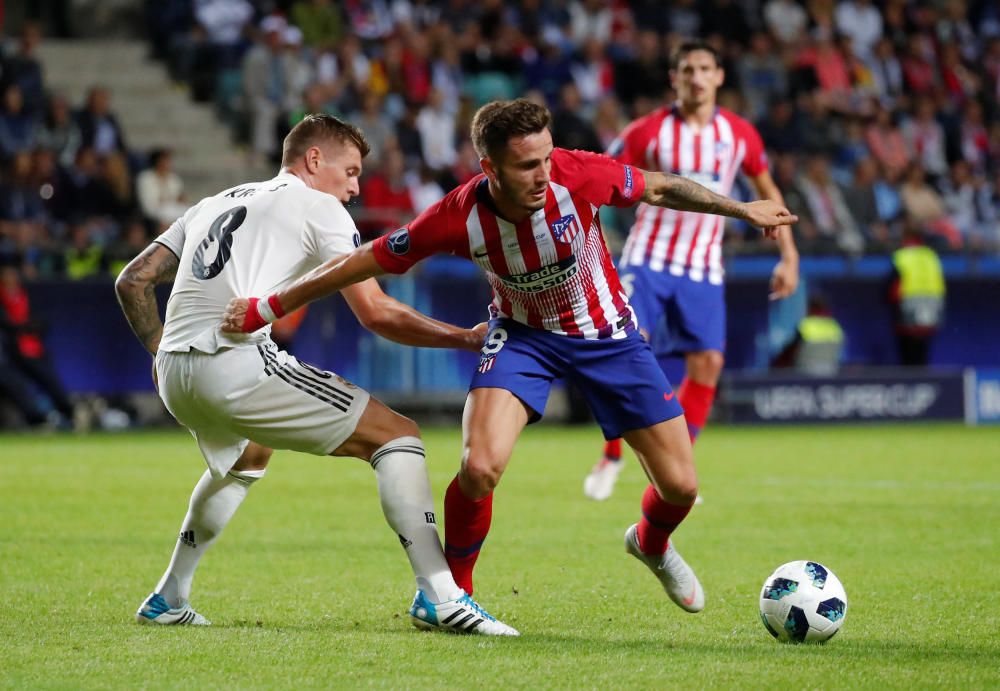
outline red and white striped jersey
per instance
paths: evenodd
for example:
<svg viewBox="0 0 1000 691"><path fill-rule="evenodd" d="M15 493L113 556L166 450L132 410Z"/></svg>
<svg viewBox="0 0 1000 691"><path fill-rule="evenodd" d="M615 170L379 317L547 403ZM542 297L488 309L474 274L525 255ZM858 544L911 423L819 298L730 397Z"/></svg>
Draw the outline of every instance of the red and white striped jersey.
<svg viewBox="0 0 1000 691"><path fill-rule="evenodd" d="M738 171L754 177L766 171L768 163L760 135L750 123L729 111L718 107L711 122L699 130L686 124L675 106L660 109L631 123L609 148L608 154L628 165L680 175L699 183L719 194L729 195ZM692 280L721 284L723 279L721 246L724 220L721 216L679 211L641 204L623 251L620 266L645 265L656 271L669 270L672 275L686 275Z"/></svg>
<svg viewBox="0 0 1000 691"><path fill-rule="evenodd" d="M448 253L472 260L485 271L494 293L490 309L491 316L511 318L526 325L564 335L588 339L608 338L635 328L635 320L602 235L598 212L601 205L633 206L646 188L642 173L603 155L555 148L552 154L552 169L545 207L516 225L498 216L484 175L478 175L420 214L407 226L374 241L375 260L389 273L403 273L418 261L433 254Z"/></svg>

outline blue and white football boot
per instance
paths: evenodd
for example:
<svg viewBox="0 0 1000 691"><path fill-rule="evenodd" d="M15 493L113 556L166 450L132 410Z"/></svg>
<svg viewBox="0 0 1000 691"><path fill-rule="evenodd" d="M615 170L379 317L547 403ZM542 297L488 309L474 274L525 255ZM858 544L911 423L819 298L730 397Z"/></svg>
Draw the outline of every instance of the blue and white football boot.
<svg viewBox="0 0 1000 691"><path fill-rule="evenodd" d="M409 611L414 627L425 630L441 630L461 633L500 636L520 636L519 631L499 621L487 612L470 596L462 591L462 595L455 599L435 604L428 599L422 590L418 590Z"/></svg>
<svg viewBox="0 0 1000 691"><path fill-rule="evenodd" d="M136 613L136 620L142 624L209 626L211 622L197 612L185 601L181 607L171 608L163 596L157 593L153 593L145 600Z"/></svg>
<svg viewBox="0 0 1000 691"><path fill-rule="evenodd" d="M644 563L657 578L672 601L687 612L694 613L700 612L704 608L705 600L704 590L693 570L678 553L671 539L665 553L661 556L646 555L640 550L637 532L637 525L633 524L625 534L625 550Z"/></svg>

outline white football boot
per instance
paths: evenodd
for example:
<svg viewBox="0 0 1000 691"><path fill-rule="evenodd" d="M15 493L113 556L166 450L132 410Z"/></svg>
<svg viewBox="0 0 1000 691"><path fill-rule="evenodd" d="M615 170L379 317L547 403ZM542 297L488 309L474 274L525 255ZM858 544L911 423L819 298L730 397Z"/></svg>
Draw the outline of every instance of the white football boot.
<svg viewBox="0 0 1000 691"><path fill-rule="evenodd" d="M498 636L520 636L519 631L499 621L488 613L470 596L462 591L462 595L455 599L435 604L428 599L422 590L418 590L409 611L413 625L419 629L430 630L441 630L462 633Z"/></svg>
<svg viewBox="0 0 1000 691"><path fill-rule="evenodd" d="M153 593L145 600L136 613L136 620L142 624L209 626L211 622L197 612L186 601L181 607L171 608L163 596L157 593Z"/></svg>
<svg viewBox="0 0 1000 691"><path fill-rule="evenodd" d="M625 550L644 563L656 576L672 601L687 612L695 613L704 609L705 597L703 589L694 572L675 549L672 539L668 544L667 551L660 557L645 554L640 550L637 534L637 525L633 524L625 533Z"/></svg>
<svg viewBox="0 0 1000 691"><path fill-rule="evenodd" d="M624 459L613 460L603 456L586 477L584 483L584 493L587 497L599 501L607 500L611 495L616 482L624 466Z"/></svg>

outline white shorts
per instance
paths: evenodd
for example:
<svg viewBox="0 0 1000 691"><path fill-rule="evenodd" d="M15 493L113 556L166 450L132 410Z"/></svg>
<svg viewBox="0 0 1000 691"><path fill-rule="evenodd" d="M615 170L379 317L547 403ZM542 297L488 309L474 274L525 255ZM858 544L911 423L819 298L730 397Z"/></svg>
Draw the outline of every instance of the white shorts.
<svg viewBox="0 0 1000 691"><path fill-rule="evenodd" d="M367 392L336 375L299 362L295 357L279 349L272 341L260 345L227 349L210 355L196 351L180 353L159 352L156 359L160 395L170 413L194 435L212 473L219 477L225 475L238 460L250 440L269 448L294 450L317 455L329 455L353 434L370 398Z"/></svg>

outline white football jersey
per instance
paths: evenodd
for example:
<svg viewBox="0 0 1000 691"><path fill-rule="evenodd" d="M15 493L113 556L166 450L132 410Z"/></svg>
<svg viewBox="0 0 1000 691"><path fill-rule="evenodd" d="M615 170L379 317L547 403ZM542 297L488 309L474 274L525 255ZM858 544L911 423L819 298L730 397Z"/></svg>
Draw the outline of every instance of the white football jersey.
<svg viewBox="0 0 1000 691"><path fill-rule="evenodd" d="M168 352L184 352L192 350L211 354L225 348L262 342L269 337L270 327L251 334L230 334L221 331L221 320L228 302L235 297L265 297L285 287L310 270L335 257L349 253L360 244L360 236L352 219L340 201L333 196L308 188L297 176L282 172L272 180L244 184L204 199L190 209L156 240L179 256L179 266L167 306L164 330L159 349Z"/></svg>

